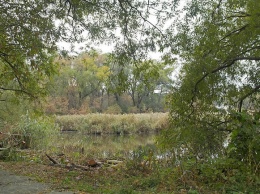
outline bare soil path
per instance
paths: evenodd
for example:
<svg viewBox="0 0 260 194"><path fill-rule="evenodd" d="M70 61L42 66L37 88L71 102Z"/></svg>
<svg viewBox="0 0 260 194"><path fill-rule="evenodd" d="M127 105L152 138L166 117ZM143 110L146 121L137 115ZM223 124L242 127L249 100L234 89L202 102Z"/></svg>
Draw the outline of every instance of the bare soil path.
<svg viewBox="0 0 260 194"><path fill-rule="evenodd" d="M44 183L40 183L28 177L15 175L14 173L4 170L0 168L0 194L74 194L74 192L68 191L54 191L52 190L50 185Z"/></svg>

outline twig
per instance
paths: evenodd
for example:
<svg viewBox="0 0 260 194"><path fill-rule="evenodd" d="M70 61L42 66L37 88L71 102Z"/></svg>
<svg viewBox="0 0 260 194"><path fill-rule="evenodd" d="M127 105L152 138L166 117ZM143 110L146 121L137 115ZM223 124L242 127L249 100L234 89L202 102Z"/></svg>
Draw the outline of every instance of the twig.
<svg viewBox="0 0 260 194"><path fill-rule="evenodd" d="M53 162L53 164L59 164L57 161L52 158L47 154L46 155L51 162Z"/></svg>

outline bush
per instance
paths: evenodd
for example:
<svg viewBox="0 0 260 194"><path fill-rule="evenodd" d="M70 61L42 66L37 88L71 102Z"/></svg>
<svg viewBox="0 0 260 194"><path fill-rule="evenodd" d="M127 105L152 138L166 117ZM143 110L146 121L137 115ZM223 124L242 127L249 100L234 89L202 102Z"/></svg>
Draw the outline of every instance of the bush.
<svg viewBox="0 0 260 194"><path fill-rule="evenodd" d="M33 117L27 114L23 116L22 116L20 121L17 126L13 129L13 132L16 133L20 134L21 139L24 143L23 149L24 148L30 148L41 149L47 147L51 141L51 137L59 131L58 127L50 117Z"/></svg>

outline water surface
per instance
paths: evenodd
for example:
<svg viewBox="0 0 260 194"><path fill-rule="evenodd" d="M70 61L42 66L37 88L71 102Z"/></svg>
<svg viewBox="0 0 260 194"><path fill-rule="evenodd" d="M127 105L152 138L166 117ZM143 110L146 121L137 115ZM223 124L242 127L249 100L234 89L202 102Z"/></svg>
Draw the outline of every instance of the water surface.
<svg viewBox="0 0 260 194"><path fill-rule="evenodd" d="M88 135L76 132L63 132L60 136L58 141L56 143L58 150L64 152L72 152L76 154L84 154L85 156L99 158L123 157L127 157L132 151L145 146L152 146L154 143L155 134L146 134L124 135Z"/></svg>

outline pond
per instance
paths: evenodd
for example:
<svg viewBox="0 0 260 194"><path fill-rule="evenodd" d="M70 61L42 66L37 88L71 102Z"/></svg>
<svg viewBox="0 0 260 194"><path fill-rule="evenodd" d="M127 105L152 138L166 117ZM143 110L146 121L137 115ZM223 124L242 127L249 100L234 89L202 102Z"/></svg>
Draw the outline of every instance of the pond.
<svg viewBox="0 0 260 194"><path fill-rule="evenodd" d="M88 135L77 132L64 132L59 135L59 138L55 142L55 149L54 151L58 152L74 154L74 157L78 157L80 155L84 155L85 157L100 158L124 158L129 157L129 153L130 153L137 149L141 147L149 147L154 148L155 134L146 134L124 135Z"/></svg>

